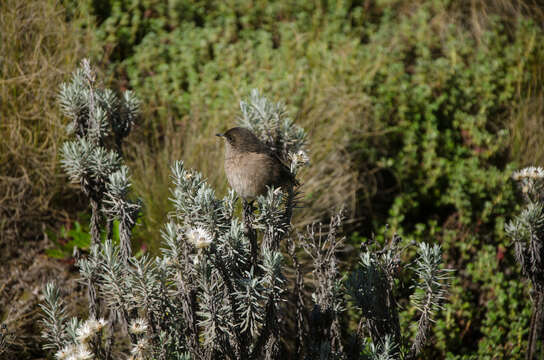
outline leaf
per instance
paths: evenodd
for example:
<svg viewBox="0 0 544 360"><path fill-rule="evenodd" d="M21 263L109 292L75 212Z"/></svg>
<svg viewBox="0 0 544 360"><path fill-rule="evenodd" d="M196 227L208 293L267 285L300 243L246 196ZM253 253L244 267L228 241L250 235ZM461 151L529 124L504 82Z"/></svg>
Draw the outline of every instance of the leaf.
<svg viewBox="0 0 544 360"><path fill-rule="evenodd" d="M58 248L53 248L51 249L47 249L46 252L47 255L52 258L60 259L64 259L68 256L67 252L62 249Z"/></svg>

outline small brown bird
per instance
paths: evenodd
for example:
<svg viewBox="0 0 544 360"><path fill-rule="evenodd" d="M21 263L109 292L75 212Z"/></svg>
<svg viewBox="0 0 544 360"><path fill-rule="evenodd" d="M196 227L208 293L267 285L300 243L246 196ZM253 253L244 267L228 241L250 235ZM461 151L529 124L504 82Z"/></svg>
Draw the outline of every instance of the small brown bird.
<svg viewBox="0 0 544 360"><path fill-rule="evenodd" d="M248 129L241 127L235 127L230 129L223 134L215 134L224 138L226 142L226 146L224 166L227 178L230 185L236 192L240 196L247 201L253 201L257 196L265 194L267 190L267 186L280 187L292 185L298 185L298 183L291 173L288 167L264 144Z"/></svg>

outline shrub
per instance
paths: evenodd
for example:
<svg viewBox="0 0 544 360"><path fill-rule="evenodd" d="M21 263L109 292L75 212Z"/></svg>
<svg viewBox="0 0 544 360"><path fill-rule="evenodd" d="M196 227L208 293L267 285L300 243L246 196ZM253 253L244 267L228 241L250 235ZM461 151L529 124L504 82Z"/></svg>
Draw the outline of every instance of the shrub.
<svg viewBox="0 0 544 360"><path fill-rule="evenodd" d="M281 359L293 345L288 334L296 334L292 357L313 359L367 358L412 359L420 353L429 336L433 316L444 297L448 278L447 270L441 270L441 247L421 244L415 266L416 280L413 304L419 313L416 336L410 348L408 338L402 337L394 288L401 263L400 238L396 237L384 249L368 247L362 250L360 267L344 285L336 257L344 242L338 233L342 222L340 214L333 218L327 230L320 224L313 224L294 242L290 219L298 199L296 189L270 189L266 195L257 197L256 204L244 202L243 220L235 215L237 196L232 190L222 199L217 198L214 191L199 172L186 169L180 160L172 165L173 181L172 200L175 210L161 232L166 245L160 257L152 259L145 255L139 258L132 256L130 246L131 231L139 206L128 199L127 168L121 165L120 147L109 151L105 148L110 128L117 146L130 129L138 110L138 102L129 91L120 100L110 90L98 88L88 61L83 61L81 69L75 72L71 82L62 86L60 97L64 113L71 117L76 140L65 143L63 165L73 181L77 181L90 200L92 210L91 231L92 247L89 255L77 263L89 294L89 318L83 322L76 317L69 319L60 292L51 282L45 287L44 348L54 350L56 358L103 359L115 358L128 347L133 359ZM305 133L287 118L282 104L274 104L254 91L248 102L241 102L242 122L258 135L274 134L272 140L284 157L293 159L290 168L294 177L302 163L295 157L305 146ZM305 306L303 274L297 256L297 246L302 246L312 260L313 291L311 311ZM356 335L345 338L342 327L346 292L351 295L355 307L363 313ZM103 243L98 236L101 229L110 230L114 219L118 220L120 243L115 246L108 237ZM286 276L287 264L281 251L286 246L294 267L292 281ZM294 308L296 316L292 320L290 308ZM294 299L294 306L285 301L289 298Z"/></svg>
<svg viewBox="0 0 544 360"><path fill-rule="evenodd" d="M544 344L542 335L544 330L544 253L544 210L543 205L544 195L544 169L537 167L529 167L516 172L512 177L519 182L526 205L522 212L514 219L506 225L506 231L514 243L516 260L520 264L522 272L532 283L531 298L533 304L528 343L527 359L537 359L540 354L544 354Z"/></svg>

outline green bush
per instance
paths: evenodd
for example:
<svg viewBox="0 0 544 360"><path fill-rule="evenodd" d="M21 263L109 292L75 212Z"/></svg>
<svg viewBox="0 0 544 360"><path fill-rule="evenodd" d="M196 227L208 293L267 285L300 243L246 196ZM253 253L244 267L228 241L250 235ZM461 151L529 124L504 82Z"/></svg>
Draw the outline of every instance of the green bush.
<svg viewBox="0 0 544 360"><path fill-rule="evenodd" d="M137 191L143 196L147 209L141 236L159 241L155 230L168 213L168 166L173 160L183 158L188 166L198 168L221 194L227 188L220 164L221 150L213 134L234 124L237 109L231 104L255 86L286 101L289 112L297 115L297 122L310 131L313 165L303 176L307 208L299 212L299 223L325 215L333 207L346 202L352 216L352 230L362 234L361 239L378 232L387 224L407 239L441 242L447 264L457 269L450 304L442 311L434 348L427 349L429 356L458 358L466 356L521 358L526 341L529 309L527 286L521 281L503 231L505 222L517 209L510 174L528 152L518 145L526 138L533 139L544 130L524 126L523 116L533 116L530 109L542 109L534 90L542 85L544 50L542 46L541 10L521 3L516 7L500 1L478 4L443 0L407 2L395 0L358 3L348 1L292 2L242 1L222 2L173 0L166 3L148 0L89 1L85 4L95 17L103 46L111 61L111 69L124 79L122 85L133 88L143 99L144 119L128 151Z"/></svg>

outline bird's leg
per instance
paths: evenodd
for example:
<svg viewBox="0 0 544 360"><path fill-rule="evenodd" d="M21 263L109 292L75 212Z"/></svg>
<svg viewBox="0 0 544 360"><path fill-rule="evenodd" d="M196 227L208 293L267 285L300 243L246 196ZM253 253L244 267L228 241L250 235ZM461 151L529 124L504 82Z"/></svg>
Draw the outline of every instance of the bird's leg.
<svg viewBox="0 0 544 360"><path fill-rule="evenodd" d="M243 199L243 216L244 228L245 234L249 240L252 260L252 265L254 268L254 270L257 270L257 257L258 253L257 234L253 226L254 217L253 210L254 212L253 202L249 202Z"/></svg>

